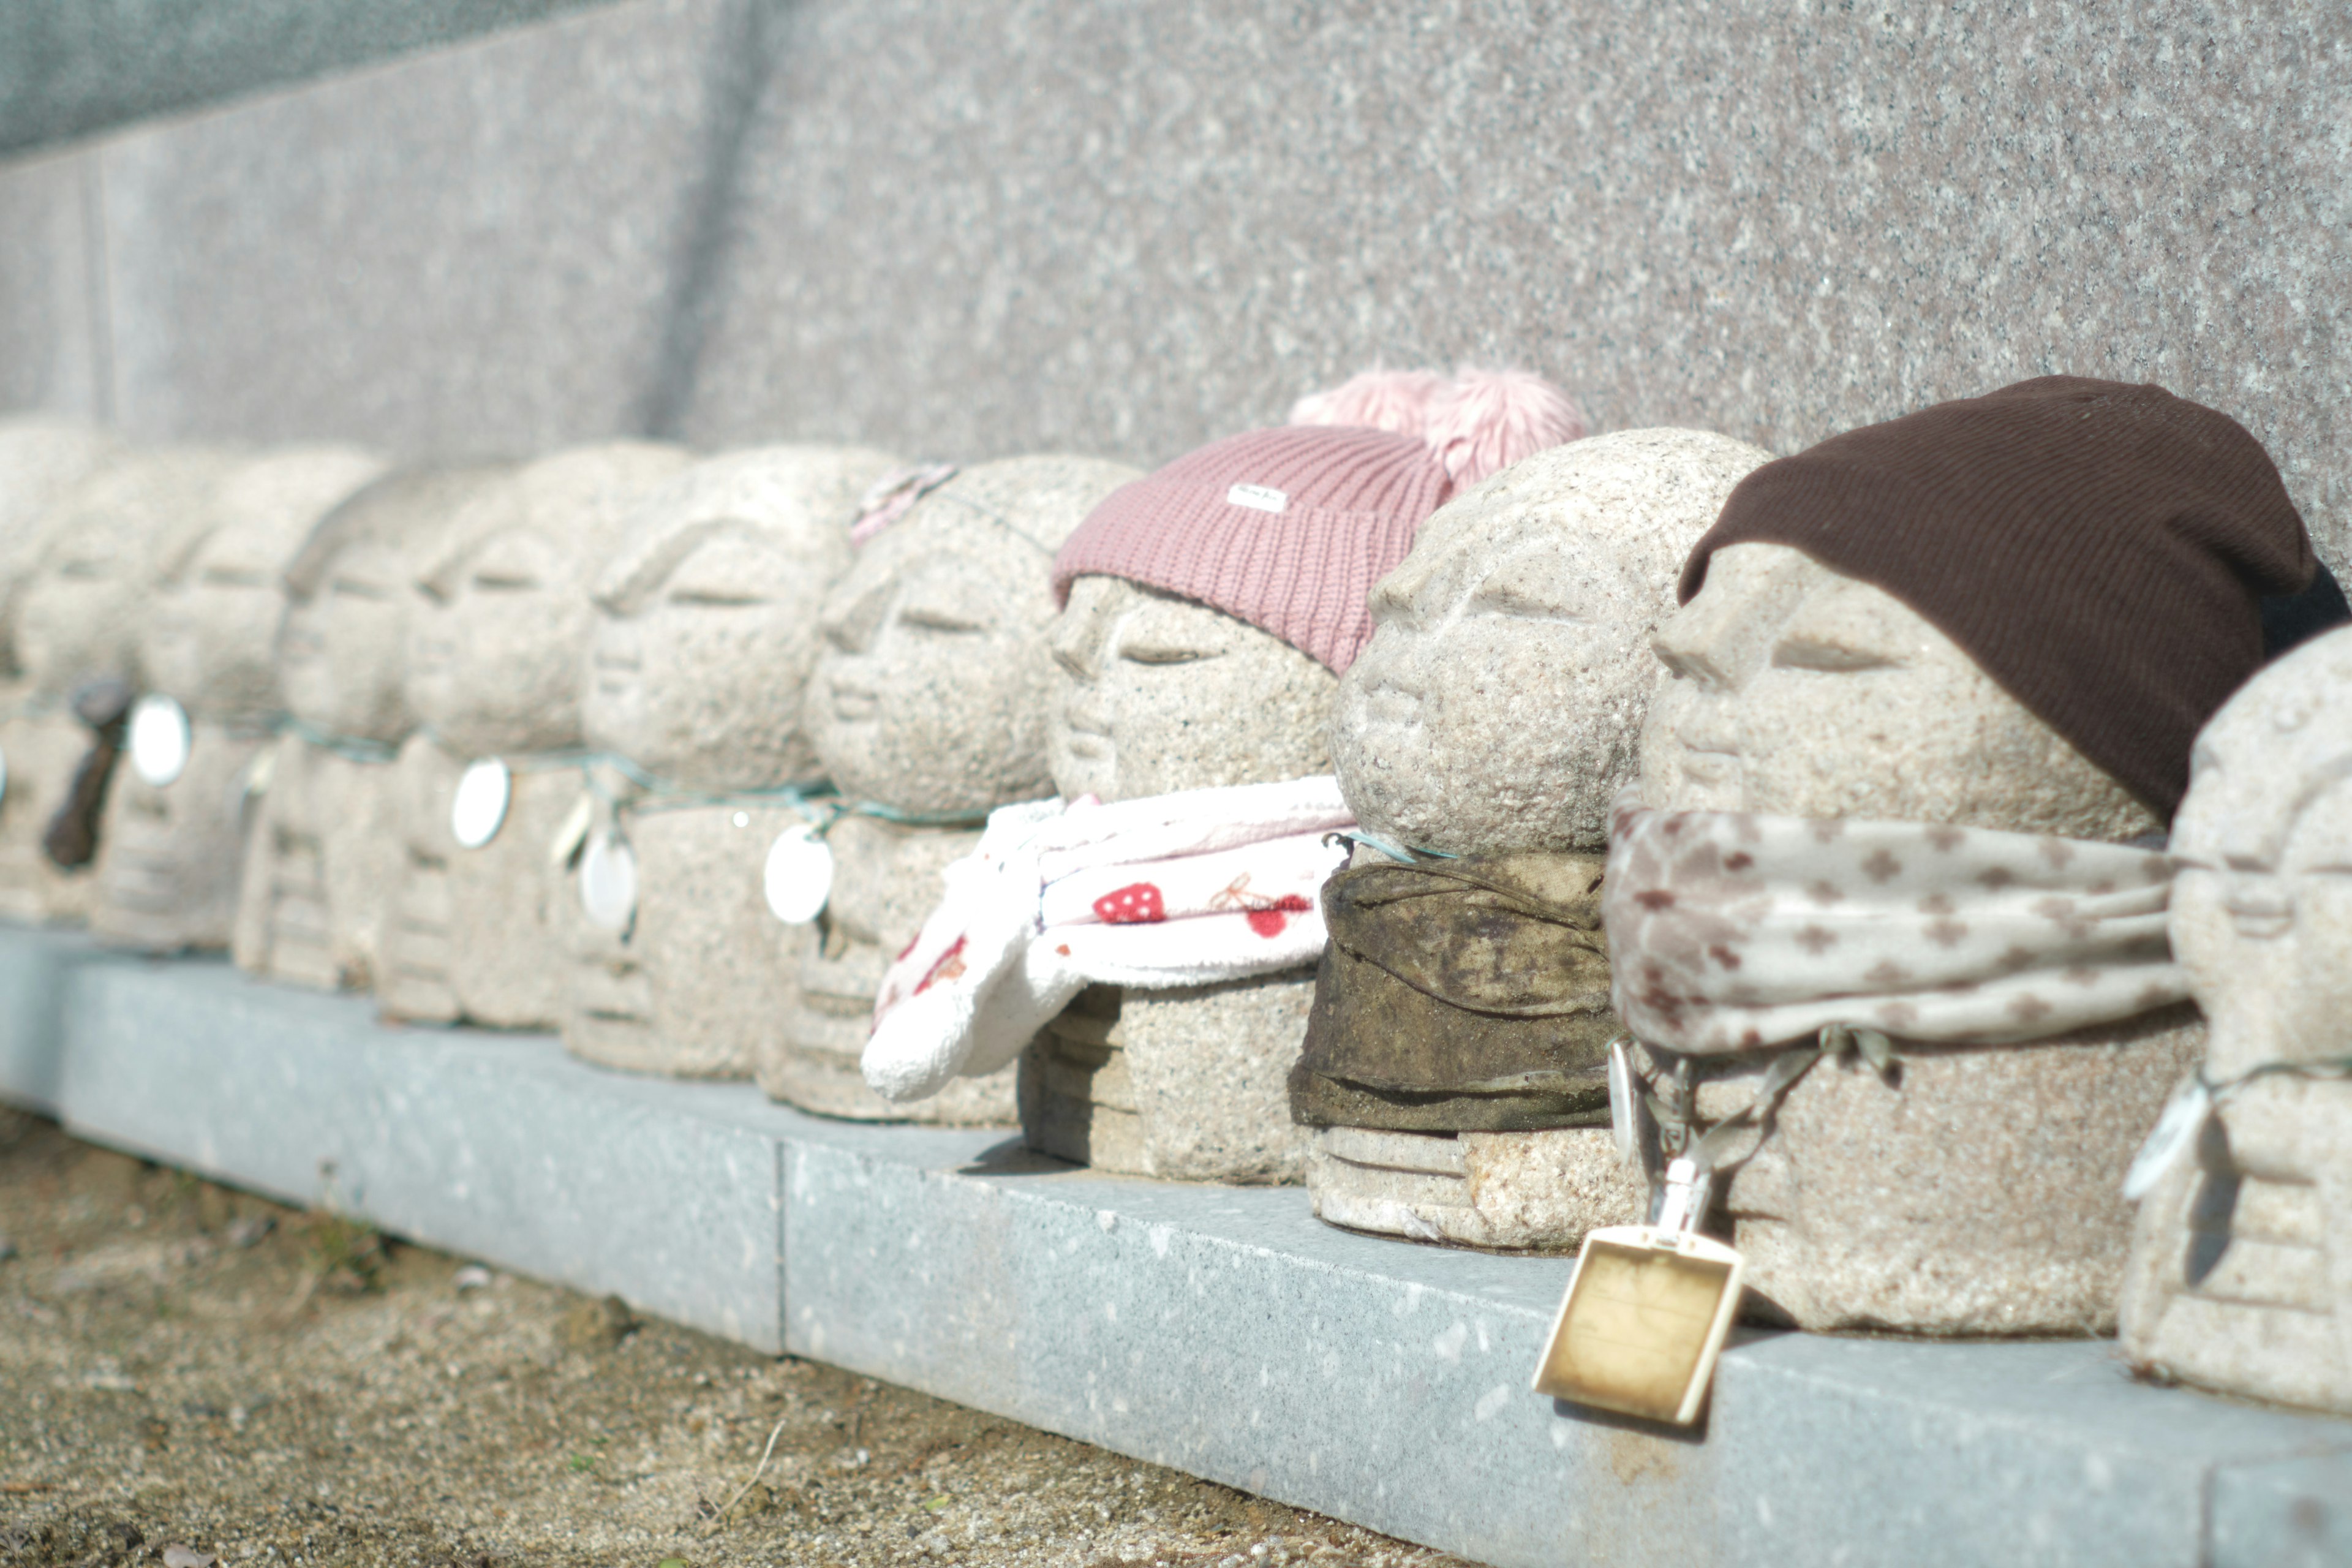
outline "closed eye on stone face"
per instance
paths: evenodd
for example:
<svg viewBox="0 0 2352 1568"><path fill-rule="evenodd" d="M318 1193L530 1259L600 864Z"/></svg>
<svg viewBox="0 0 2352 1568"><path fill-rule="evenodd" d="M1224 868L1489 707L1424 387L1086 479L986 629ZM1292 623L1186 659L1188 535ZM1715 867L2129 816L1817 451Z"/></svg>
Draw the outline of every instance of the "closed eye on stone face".
<svg viewBox="0 0 2352 1568"><path fill-rule="evenodd" d="M961 609L943 605L915 603L901 607L898 619L901 626L920 630L948 635L974 635L988 630L984 622Z"/></svg>
<svg viewBox="0 0 2352 1568"><path fill-rule="evenodd" d="M1838 673L1895 668L1902 662L1884 654L1824 638L1792 636L1783 637L1774 647L1771 662L1774 667Z"/></svg>
<svg viewBox="0 0 2352 1568"><path fill-rule="evenodd" d="M1118 651L1121 658L1129 662L1146 665L1171 665L1198 662L1223 656L1224 649L1179 644L1170 640L1151 637L1140 637L1122 642Z"/></svg>
<svg viewBox="0 0 2352 1568"><path fill-rule="evenodd" d="M515 574L489 572L478 572L472 577L470 584L477 591L496 593L502 592L522 592L533 590L541 585L537 578Z"/></svg>
<svg viewBox="0 0 2352 1568"><path fill-rule="evenodd" d="M113 575L110 563L101 560L78 559L63 563L59 568L59 576L75 579L101 579Z"/></svg>
<svg viewBox="0 0 2352 1568"><path fill-rule="evenodd" d="M1587 624L1592 619L1554 595L1540 592L1522 576L1507 578L1491 577L1470 595L1465 604L1465 613L1504 616L1518 619Z"/></svg>
<svg viewBox="0 0 2352 1568"><path fill-rule="evenodd" d="M215 565L205 568L200 574L200 581L208 585L249 588L267 586L268 575L261 570Z"/></svg>
<svg viewBox="0 0 2352 1568"><path fill-rule="evenodd" d="M738 590L688 588L673 588L666 596L668 604L682 607L703 608L740 608L754 606L768 602L763 596Z"/></svg>
<svg viewBox="0 0 2352 1568"><path fill-rule="evenodd" d="M330 593L339 596L381 601L391 597L391 590L382 585L351 578L338 577L330 582Z"/></svg>

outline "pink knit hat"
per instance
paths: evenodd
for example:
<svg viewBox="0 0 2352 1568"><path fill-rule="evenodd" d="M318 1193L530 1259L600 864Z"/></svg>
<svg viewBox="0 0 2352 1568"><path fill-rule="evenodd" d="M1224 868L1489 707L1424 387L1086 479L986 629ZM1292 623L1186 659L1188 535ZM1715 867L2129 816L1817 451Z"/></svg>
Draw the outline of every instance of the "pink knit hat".
<svg viewBox="0 0 2352 1568"><path fill-rule="evenodd" d="M1091 574L1119 577L1199 601L1278 637L1338 672L1345 672L1372 635L1368 598L1374 585L1406 556L1421 524L1454 494L1534 452L1584 435L1583 417L1559 390L1525 372L1465 372L1451 380L1430 371L1375 371L1299 402L1289 426L1242 434L1212 444L1111 493L1063 545L1053 564L1054 591L1065 604L1072 579Z"/></svg>

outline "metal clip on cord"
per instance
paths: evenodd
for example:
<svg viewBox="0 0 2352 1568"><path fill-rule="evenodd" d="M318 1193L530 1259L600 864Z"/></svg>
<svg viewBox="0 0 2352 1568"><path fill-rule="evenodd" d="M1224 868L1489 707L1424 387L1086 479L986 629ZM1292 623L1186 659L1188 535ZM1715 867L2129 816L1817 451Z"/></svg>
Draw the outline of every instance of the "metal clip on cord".
<svg viewBox="0 0 2352 1568"><path fill-rule="evenodd" d="M1653 1224L1665 1228L1693 1229L1704 1219L1717 1175L1734 1172L1754 1155L1769 1131L1772 1116L1795 1085L1825 1056L1857 1054L1883 1078L1892 1082L1900 1064L1890 1037L1877 1030L1835 1024L1823 1026L1814 1043L1778 1052L1749 1101L1693 1141L1696 1088L1693 1057L1678 1057L1666 1094L1642 1093L1643 1103L1654 1120L1670 1161L1662 1185L1652 1200ZM1751 1132L1754 1140L1735 1156L1730 1152L1737 1142Z"/></svg>

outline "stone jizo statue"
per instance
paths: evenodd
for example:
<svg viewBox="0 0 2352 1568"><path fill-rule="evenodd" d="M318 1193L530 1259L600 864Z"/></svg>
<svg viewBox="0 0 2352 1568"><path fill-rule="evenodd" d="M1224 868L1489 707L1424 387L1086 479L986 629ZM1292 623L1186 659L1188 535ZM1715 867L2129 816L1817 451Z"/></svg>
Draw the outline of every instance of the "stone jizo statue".
<svg viewBox="0 0 2352 1568"><path fill-rule="evenodd" d="M1591 1225L1637 1219L1643 1184L1618 1163L1608 1128L1603 1050L1616 1032L1597 917L1610 801L1635 774L1640 731L1659 672L1649 640L1670 611L1683 562L1738 481L1771 455L1704 430L1643 429L1593 437L1537 453L1443 507L1371 595L1372 639L1340 679L1329 729L1336 773L1362 829L1391 852L1364 848L1326 899L1333 929L1315 1025L1291 1087L1294 1113L1315 1130L1307 1181L1320 1216L1349 1227L1459 1245L1528 1249L1572 1249Z"/></svg>
<svg viewBox="0 0 2352 1568"><path fill-rule="evenodd" d="M2181 865L2171 903L2170 942L2210 1026L2197 1079L2183 1086L2137 1174L2153 1184L2139 1205L2120 1306L2122 1350L2136 1365L2219 1392L2352 1414L2352 630L2336 630L2298 649L2250 681L2199 735L2189 794L2175 821L2169 850Z"/></svg>
<svg viewBox="0 0 2352 1568"><path fill-rule="evenodd" d="M403 692L409 624L426 604L418 579L436 555L457 510L511 468L484 463L404 468L362 489L320 521L285 572L287 605L276 643L278 678L289 721L274 750L247 848L232 953L240 967L272 979L319 988L372 989L382 971L383 927L406 858L394 759L416 725Z"/></svg>
<svg viewBox="0 0 2352 1568"><path fill-rule="evenodd" d="M850 559L849 530L864 494L894 459L856 447L774 447L713 457L671 476L644 495L595 587L597 616L584 673L583 731L587 746L625 763L596 773L570 886L575 947L563 1037L573 1053L612 1067L684 1077L750 1077L759 1051L782 1031L795 1002L794 971L775 953L778 927L763 899L762 867L770 844L805 816L781 790L818 782L822 770L800 718L802 692L819 653L818 607Z"/></svg>
<svg viewBox="0 0 2352 1568"><path fill-rule="evenodd" d="M188 530L156 564L161 586L140 636L141 683L149 694L132 720L129 766L119 770L105 807L90 929L104 939L156 952L228 947L233 933L247 836L266 782L254 770L270 752L283 710L274 658L274 637L286 603L283 573L321 516L383 471L382 458L351 447L286 450L249 460L225 476L216 492L213 526L198 534Z"/></svg>
<svg viewBox="0 0 2352 1568"><path fill-rule="evenodd" d="M566 1014L572 928L558 838L580 802L582 679L595 624L593 587L646 493L693 460L683 449L659 444L624 442L567 449L529 463L470 500L453 521L449 541L419 579L431 605L411 622L404 697L422 727L403 746L398 763L406 854L389 920L377 1003L386 1016L553 1030Z"/></svg>
<svg viewBox="0 0 2352 1568"><path fill-rule="evenodd" d="M1692 556L1656 649L1670 672L1644 722L1640 784L1615 813L1604 904L1617 1012L1638 1042L1632 1068L1670 1116L1653 1127L1641 1103L1615 1108L1654 1161L1730 1121L1714 1190L1721 1219L1746 1255L1755 1310L1810 1328L1873 1327L1930 1333L2098 1333L2111 1325L2130 1217L2119 1190L2126 1164L2205 1035L2161 932L2171 865L2156 846L2186 780L2194 728L2261 662L2261 599L2301 588L2314 569L2302 525L2260 445L2227 418L2153 388L2050 377L1843 435L1748 475ZM1801 1073L1782 1091L1766 1082L1774 1068Z"/></svg>
<svg viewBox="0 0 2352 1568"><path fill-rule="evenodd" d="M761 1060L761 1079L772 1096L827 1115L971 1124L1008 1124L1015 1119L1012 1070L952 1081L933 1096L896 1105L875 1094L858 1073L878 989L890 959L907 947L940 896L943 868L971 850L991 808L1055 793L1046 758L1055 677L1048 637L1057 608L1048 574L1054 553L1106 495L1139 476L1121 464L1047 454L911 475L884 506L915 492L898 516L871 515L855 563L827 598L823 619L825 645L808 689L806 723L843 811L824 829L834 870L830 896L813 921L798 927L797 992L775 1050Z"/></svg>

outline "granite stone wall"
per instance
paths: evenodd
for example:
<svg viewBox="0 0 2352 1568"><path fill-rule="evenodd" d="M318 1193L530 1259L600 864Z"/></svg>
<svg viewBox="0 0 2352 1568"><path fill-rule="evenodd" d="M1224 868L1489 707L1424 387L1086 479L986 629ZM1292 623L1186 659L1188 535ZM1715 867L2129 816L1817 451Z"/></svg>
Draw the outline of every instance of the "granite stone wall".
<svg viewBox="0 0 2352 1568"><path fill-rule="evenodd" d="M405 450L527 446L637 429L716 445L789 436L846 437L961 459L1056 447L1149 464L1281 412L1295 395L1371 362L1522 362L1576 390L1601 428L1694 423L1787 451L1843 427L2048 371L2153 380L2233 413L2267 442L2336 566L2352 544L2352 9L2335 0L1902 5L1692 0L1284 5L1150 0L635 0L0 168L0 217L40 214L0 237L0 400L93 409L142 435L356 436Z"/></svg>

